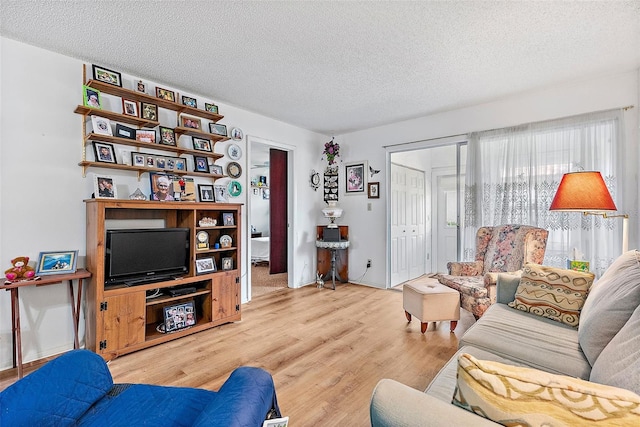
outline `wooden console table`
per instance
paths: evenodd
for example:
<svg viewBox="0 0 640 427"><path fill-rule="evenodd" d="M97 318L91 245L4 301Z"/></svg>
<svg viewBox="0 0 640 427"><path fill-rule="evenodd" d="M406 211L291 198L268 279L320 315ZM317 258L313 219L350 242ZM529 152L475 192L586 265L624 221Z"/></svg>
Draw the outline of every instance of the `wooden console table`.
<svg viewBox="0 0 640 427"><path fill-rule="evenodd" d="M21 281L5 284L6 279L2 279L2 284L0 284L0 288L11 292L12 337L13 339L13 368L17 366L19 379L23 377L21 335L20 322L19 297L19 288L30 286L44 286L68 281L69 287L70 303L74 329L74 348L79 348L78 328L83 279L91 277L91 273L84 269L78 269L75 273L50 275L41 276L38 280ZM74 297L73 281L78 280L78 287L77 298Z"/></svg>
<svg viewBox="0 0 640 427"><path fill-rule="evenodd" d="M317 271L322 277L327 278L332 277L332 270L334 269L339 281L344 283L348 282L349 273L348 272L348 250L333 251L327 248L319 247L316 243L317 251ZM345 225L339 225L340 235L341 241L349 241L349 227ZM316 226L316 241L322 241L324 238L324 232L325 226ZM332 263L332 257L333 259L333 266Z"/></svg>

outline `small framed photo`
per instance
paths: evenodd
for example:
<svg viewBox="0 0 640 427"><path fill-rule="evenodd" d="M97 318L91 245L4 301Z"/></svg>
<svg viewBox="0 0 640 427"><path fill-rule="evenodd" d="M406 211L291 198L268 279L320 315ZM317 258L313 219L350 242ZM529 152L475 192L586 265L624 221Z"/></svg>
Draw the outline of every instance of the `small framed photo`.
<svg viewBox="0 0 640 427"><path fill-rule="evenodd" d="M365 194L366 167L365 162L359 162L357 163L347 164L345 167L345 194Z"/></svg>
<svg viewBox="0 0 640 427"><path fill-rule="evenodd" d="M76 267L78 251L74 250L72 251L40 252L36 272L37 275L61 274L70 274L76 272Z"/></svg>
<svg viewBox="0 0 640 427"><path fill-rule="evenodd" d="M138 92L146 94L147 90L146 87L146 83L139 79L135 86L135 90Z"/></svg>
<svg viewBox="0 0 640 427"><path fill-rule="evenodd" d="M164 157L156 156L155 160L156 166L157 168L164 169L166 168L166 158Z"/></svg>
<svg viewBox="0 0 640 427"><path fill-rule="evenodd" d="M227 137L227 130L226 125L222 124L215 123L211 123L209 124L210 132L214 134L223 136Z"/></svg>
<svg viewBox="0 0 640 427"><path fill-rule="evenodd" d="M230 213L222 213L223 223L224 226L234 226L234 218L233 213L229 212Z"/></svg>
<svg viewBox="0 0 640 427"><path fill-rule="evenodd" d="M193 136L192 138L193 144L193 148L196 150L200 151L211 152L212 151L211 142L210 140Z"/></svg>
<svg viewBox="0 0 640 427"><path fill-rule="evenodd" d="M211 257L212 258L204 258L196 259L195 263L196 267L196 274L205 274L217 271L215 259Z"/></svg>
<svg viewBox="0 0 640 427"><path fill-rule="evenodd" d="M146 167L155 167L155 156L151 155L146 155L145 161L146 165Z"/></svg>
<svg viewBox="0 0 640 427"><path fill-rule="evenodd" d="M164 88L156 87L156 97L165 100L169 101L174 102L176 101L176 97L175 92L169 90Z"/></svg>
<svg viewBox="0 0 640 427"><path fill-rule="evenodd" d="M146 161L145 154L141 153L133 152L132 155L132 165L138 167L145 167L146 165Z"/></svg>
<svg viewBox="0 0 640 427"><path fill-rule="evenodd" d="M139 116L138 109L138 102L136 101L130 100L123 98L122 97L123 110L123 114L137 117Z"/></svg>
<svg viewBox="0 0 640 427"><path fill-rule="evenodd" d="M210 173L217 175L223 175L223 169L221 165L211 164L213 165L209 165Z"/></svg>
<svg viewBox="0 0 640 427"><path fill-rule="evenodd" d="M207 184L198 184L198 190L200 202L214 202L214 192L213 185Z"/></svg>
<svg viewBox="0 0 640 427"><path fill-rule="evenodd" d="M262 199L265 200L269 200L270 196L270 190L267 188L263 188L262 191Z"/></svg>
<svg viewBox="0 0 640 427"><path fill-rule="evenodd" d="M94 88L84 85L83 86L83 96L84 106L101 109L101 102L100 91Z"/></svg>
<svg viewBox="0 0 640 427"><path fill-rule="evenodd" d="M227 191L226 186L222 185L214 185L214 194L215 202L218 203L226 203L228 202L227 195Z"/></svg>
<svg viewBox="0 0 640 427"><path fill-rule="evenodd" d="M107 135L112 136L113 134L111 126L109 119L97 116L92 116L91 119L92 121L93 133L103 135Z"/></svg>
<svg viewBox="0 0 640 427"><path fill-rule="evenodd" d="M198 118L193 117L189 116L180 116L180 126L187 128L196 129L201 129L201 120Z"/></svg>
<svg viewBox="0 0 640 427"><path fill-rule="evenodd" d="M186 171L186 163L184 159L182 158L177 158L175 161L175 170L180 171Z"/></svg>
<svg viewBox="0 0 640 427"><path fill-rule="evenodd" d="M196 313L194 301L187 301L175 305L163 307L163 324L160 325L157 330L163 333L168 333L191 327L196 324Z"/></svg>
<svg viewBox="0 0 640 427"><path fill-rule="evenodd" d="M159 120L158 119L158 113L157 109L158 109L157 105L145 102L141 102L141 118L148 120L155 121Z"/></svg>
<svg viewBox="0 0 640 427"><path fill-rule="evenodd" d="M197 108L197 101L195 98L183 95L182 98L182 104L193 108Z"/></svg>
<svg viewBox="0 0 640 427"><path fill-rule="evenodd" d="M99 198L116 199L117 197L116 188L114 180L112 176L99 175L95 174L94 177L94 197Z"/></svg>
<svg viewBox="0 0 640 427"><path fill-rule="evenodd" d="M194 156L194 171L196 172L200 172L209 173L209 167L208 162L206 157L198 156Z"/></svg>
<svg viewBox="0 0 640 427"><path fill-rule="evenodd" d="M214 104L206 103L205 104L205 111L216 114L218 114L218 106Z"/></svg>
<svg viewBox="0 0 640 427"><path fill-rule="evenodd" d="M92 65L93 73L93 78L96 80L116 86L122 87L121 73L119 73L94 64Z"/></svg>
<svg viewBox="0 0 640 427"><path fill-rule="evenodd" d="M233 268L233 258L231 257L223 257L221 260L222 266L222 270L232 270Z"/></svg>
<svg viewBox="0 0 640 427"><path fill-rule="evenodd" d="M114 147L112 144L94 141L93 146L95 154L95 158L96 162L100 162L116 164L117 163L115 155Z"/></svg>
<svg viewBox="0 0 640 427"><path fill-rule="evenodd" d="M125 126L119 123L116 124L115 136L122 138L135 140L136 138L136 129Z"/></svg>
<svg viewBox="0 0 640 427"><path fill-rule="evenodd" d="M175 168L175 166L176 158L170 157L166 159L166 164L165 169L170 170L174 170Z"/></svg>
<svg viewBox="0 0 640 427"><path fill-rule="evenodd" d="M159 127L160 133L160 144L166 145L175 146L177 145L175 132L174 129L162 126Z"/></svg>
<svg viewBox="0 0 640 427"><path fill-rule="evenodd" d="M370 182L369 181L367 189L368 188L367 194L369 199L379 198L379 182Z"/></svg>
<svg viewBox="0 0 640 427"><path fill-rule="evenodd" d="M136 140L141 142L152 143L156 143L156 134L155 130L141 129L137 129L136 132Z"/></svg>

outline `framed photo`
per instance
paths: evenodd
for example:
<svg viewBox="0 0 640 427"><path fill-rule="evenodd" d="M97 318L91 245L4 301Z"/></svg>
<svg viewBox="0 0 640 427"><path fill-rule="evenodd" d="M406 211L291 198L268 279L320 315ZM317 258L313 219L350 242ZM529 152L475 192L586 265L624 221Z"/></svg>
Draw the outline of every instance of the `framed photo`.
<svg viewBox="0 0 640 427"><path fill-rule="evenodd" d="M139 116L138 107L138 102L136 101L130 100L123 98L122 97L123 110L123 114L137 117Z"/></svg>
<svg viewBox="0 0 640 427"><path fill-rule="evenodd" d="M174 170L175 168L175 166L176 158L170 157L166 159L166 164L165 169L170 170Z"/></svg>
<svg viewBox="0 0 640 427"><path fill-rule="evenodd" d="M216 114L218 114L218 106L214 104L206 103L205 104L205 111L210 112Z"/></svg>
<svg viewBox="0 0 640 427"><path fill-rule="evenodd" d="M227 195L227 191L226 186L222 185L214 185L214 194L215 202L218 203L226 203L228 202Z"/></svg>
<svg viewBox="0 0 640 427"><path fill-rule="evenodd" d="M155 160L156 167L161 169L165 169L166 167L166 158L157 156Z"/></svg>
<svg viewBox="0 0 640 427"><path fill-rule="evenodd" d="M174 196L175 200L179 201L190 202L194 202L197 200L196 189L195 183L193 178L181 176L173 175L172 178Z"/></svg>
<svg viewBox="0 0 640 427"><path fill-rule="evenodd" d="M233 258L229 257L223 257L221 260L222 266L222 270L232 270L233 268Z"/></svg>
<svg viewBox="0 0 640 427"><path fill-rule="evenodd" d="M122 138L131 139L135 140L136 138L136 129L125 126L117 122L116 127L115 136Z"/></svg>
<svg viewBox="0 0 640 427"><path fill-rule="evenodd" d="M198 118L193 117L189 116L180 116L180 126L187 128L196 129L201 129L201 120Z"/></svg>
<svg viewBox="0 0 640 427"><path fill-rule="evenodd" d="M158 119L158 113L157 109L158 109L157 105L149 103L143 102L141 102L141 118L148 120L155 121L159 120Z"/></svg>
<svg viewBox="0 0 640 427"><path fill-rule="evenodd" d="M135 86L135 90L138 92L147 94L146 93L146 83L139 79Z"/></svg>
<svg viewBox="0 0 640 427"><path fill-rule="evenodd" d="M121 73L119 73L94 64L92 65L93 73L93 78L96 80L116 86L122 87Z"/></svg>
<svg viewBox="0 0 640 427"><path fill-rule="evenodd" d="M194 98L187 96L182 95L182 104L193 108L197 108L197 100Z"/></svg>
<svg viewBox="0 0 640 427"><path fill-rule="evenodd" d="M284 417L280 418L275 418L269 419L264 421L262 427L287 427L289 426L288 421L289 421L289 417Z"/></svg>
<svg viewBox="0 0 640 427"><path fill-rule="evenodd" d="M356 163L348 164L345 167L345 194L364 194L365 192L366 166L366 162L360 162Z"/></svg>
<svg viewBox="0 0 640 427"><path fill-rule="evenodd" d="M40 252L36 270L36 275L63 274L68 274L76 272L77 253L78 253L77 249L72 251Z"/></svg>
<svg viewBox="0 0 640 427"><path fill-rule="evenodd" d="M233 213L229 212L230 213L222 213L223 223L224 226L235 226Z"/></svg>
<svg viewBox="0 0 640 427"><path fill-rule="evenodd" d="M95 174L94 177L94 197L99 198L116 199L117 195L115 183L114 179L110 176L100 175Z"/></svg>
<svg viewBox="0 0 640 427"><path fill-rule="evenodd" d="M196 315L194 301L188 301L170 306L165 306L163 309L164 328L159 329L162 332L167 333L190 327L196 324Z"/></svg>
<svg viewBox="0 0 640 427"><path fill-rule="evenodd" d="M200 202L215 202L214 195L213 185L208 184L202 185L204 184L199 184L198 187L199 198Z"/></svg>
<svg viewBox="0 0 640 427"><path fill-rule="evenodd" d="M146 166L149 167L155 167L155 156L151 155L146 155Z"/></svg>
<svg viewBox="0 0 640 427"><path fill-rule="evenodd" d="M214 258L201 258L195 260L196 268L196 274L204 274L217 271L215 260Z"/></svg>
<svg viewBox="0 0 640 427"><path fill-rule="evenodd" d="M150 200L159 201L174 201L174 191L172 183L172 177L164 173L149 172L150 180L150 185L151 191Z"/></svg>
<svg viewBox="0 0 640 427"><path fill-rule="evenodd" d="M211 141L207 139L197 137L193 136L192 139L193 143L193 147L195 150L208 152L212 152Z"/></svg>
<svg viewBox="0 0 640 427"><path fill-rule="evenodd" d="M145 167L146 165L146 161L145 154L141 153L133 152L132 155L132 165L138 167Z"/></svg>
<svg viewBox="0 0 640 427"><path fill-rule="evenodd" d="M109 119L97 116L92 116L91 119L92 121L93 133L102 135L106 135L113 136L111 125Z"/></svg>
<svg viewBox="0 0 640 427"><path fill-rule="evenodd" d="M210 132L214 134L223 136L227 137L227 130L226 125L222 124L215 123L211 123L209 124Z"/></svg>
<svg viewBox="0 0 640 427"><path fill-rule="evenodd" d="M176 97L175 92L169 90L164 88L156 87L156 97L169 101L174 102L176 101Z"/></svg>
<svg viewBox="0 0 640 427"><path fill-rule="evenodd" d="M210 173L217 175L223 175L223 169L221 165L211 164L213 165L209 165Z"/></svg>
<svg viewBox="0 0 640 427"><path fill-rule="evenodd" d="M101 102L100 91L94 88L84 85L83 86L83 96L84 106L101 109Z"/></svg>
<svg viewBox="0 0 640 427"><path fill-rule="evenodd" d="M209 167L208 162L206 157L198 156L194 156L194 171L196 172L200 172L209 173Z"/></svg>
<svg viewBox="0 0 640 427"><path fill-rule="evenodd" d="M94 141L93 146L95 154L95 158L96 162L102 162L115 164L117 163L115 155L114 147L112 144Z"/></svg>
<svg viewBox="0 0 640 427"><path fill-rule="evenodd" d="M367 193L369 199L379 198L379 182L369 182L368 185L368 189Z"/></svg>
<svg viewBox="0 0 640 427"><path fill-rule="evenodd" d="M137 129L136 132L136 140L141 142L152 143L156 143L156 135L155 130L141 129Z"/></svg>
<svg viewBox="0 0 640 427"><path fill-rule="evenodd" d="M175 161L175 170L182 171L186 171L186 163L184 159L182 158L177 158Z"/></svg>
<svg viewBox="0 0 640 427"><path fill-rule="evenodd" d="M263 188L262 191L262 196L263 200L269 200L270 196L270 190L267 188Z"/></svg>
<svg viewBox="0 0 640 427"><path fill-rule="evenodd" d="M178 145L177 144L175 132L173 128L163 127L165 126L161 126L159 127L160 133L160 144L174 146Z"/></svg>

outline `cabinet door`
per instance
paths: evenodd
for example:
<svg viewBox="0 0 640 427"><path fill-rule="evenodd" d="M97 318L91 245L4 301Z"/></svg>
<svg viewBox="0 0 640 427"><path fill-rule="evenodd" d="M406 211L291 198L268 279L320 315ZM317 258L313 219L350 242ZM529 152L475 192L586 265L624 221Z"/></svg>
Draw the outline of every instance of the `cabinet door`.
<svg viewBox="0 0 640 427"><path fill-rule="evenodd" d="M103 312L104 320L104 348L100 349L101 345L98 345L99 353L107 353L119 350L145 341L145 291L129 294L116 296L105 298L106 308Z"/></svg>
<svg viewBox="0 0 640 427"><path fill-rule="evenodd" d="M213 283L213 292L212 296L213 302L212 306L213 308L213 322L220 323L225 323L226 321L239 320L240 316L240 284L236 283L237 273L229 272L216 274Z"/></svg>

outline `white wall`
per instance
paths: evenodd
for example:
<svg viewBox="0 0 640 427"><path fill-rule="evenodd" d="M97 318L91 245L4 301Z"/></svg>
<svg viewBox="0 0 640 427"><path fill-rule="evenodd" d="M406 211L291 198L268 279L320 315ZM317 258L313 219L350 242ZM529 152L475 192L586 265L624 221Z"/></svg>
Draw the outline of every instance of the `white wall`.
<svg viewBox="0 0 640 427"><path fill-rule="evenodd" d="M0 85L1 89L0 172L0 263L6 270L12 257L25 255L36 261L40 251L79 249L80 265L84 265L85 247L85 207L83 201L92 195L92 172L112 175L116 179L119 198L125 198L138 187L148 195L150 189L146 173L139 182L134 175L125 171L106 169L91 169L85 179L78 164L82 157L81 116L73 113L74 108L82 102L82 61L1 37ZM65 351L73 347L72 326L67 287L59 284L40 288L31 287L20 290L23 360L27 362ZM239 178L245 191L234 201L246 204L250 185L246 138L251 135L295 147L293 167L295 176L307 176L310 169L319 163L318 148L327 137L231 106L216 102L212 95L192 94L200 103L215 101L225 118L221 121L229 127L239 127L244 131L245 139L239 143L244 153L239 161L245 173ZM308 213L321 210L323 203L304 182L291 188L294 206L304 206L291 222L294 234L292 247L296 254L291 272L294 287L314 282L315 258L314 232L317 218ZM0 291L0 369L7 369L12 363L10 292ZM241 273L243 302L248 294L247 272L248 254L246 249ZM244 222L243 248L248 248L249 223ZM215 145L216 152L225 153L229 142ZM124 87L130 87L134 77L123 74ZM216 162L226 168L227 157ZM83 318L81 318L80 333L84 331ZM155 83L147 81L148 87L154 88ZM163 84L165 88L180 90ZM172 123L161 123L174 128Z"/></svg>

